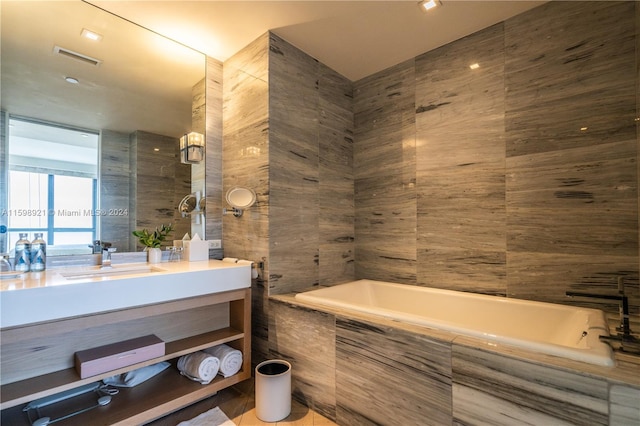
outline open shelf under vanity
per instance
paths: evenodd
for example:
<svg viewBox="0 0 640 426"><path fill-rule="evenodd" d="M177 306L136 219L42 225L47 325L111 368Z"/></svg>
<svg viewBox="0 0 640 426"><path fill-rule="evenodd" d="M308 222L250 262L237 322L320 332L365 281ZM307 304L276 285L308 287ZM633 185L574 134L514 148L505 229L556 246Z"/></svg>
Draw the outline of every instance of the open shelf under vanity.
<svg viewBox="0 0 640 426"><path fill-rule="evenodd" d="M99 381L106 377L127 372L163 361L170 361L172 365L154 377L132 388L121 388L108 405L98 407L64 420L64 425L120 425L143 424L213 395L220 390L251 377L250 342L250 289L241 289L187 299L70 319L2 330L3 381L8 367L32 362L48 354L33 355L34 346L45 334L53 341L59 340L62 350L50 350L50 354L60 358L48 367L52 371L30 375L26 368L19 379L3 385L0 389L2 415L1 425L30 426L34 416L30 420L23 408L30 401ZM173 340L164 337L166 355L98 375L82 379L73 367L67 365L76 350L84 349L88 336L93 334L95 342L108 343L124 339L137 333L154 334L161 336L182 336ZM243 368L236 374L226 378L219 375L206 386L180 375L175 363L180 356L224 343L243 352ZM78 346L74 349L72 335L78 336ZM189 335L191 322L197 334Z"/></svg>

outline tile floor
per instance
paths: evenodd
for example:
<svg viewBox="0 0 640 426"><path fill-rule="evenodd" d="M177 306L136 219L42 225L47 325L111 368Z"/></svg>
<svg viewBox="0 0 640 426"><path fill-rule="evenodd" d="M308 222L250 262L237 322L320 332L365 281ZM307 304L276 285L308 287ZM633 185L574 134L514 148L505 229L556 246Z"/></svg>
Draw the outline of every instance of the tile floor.
<svg viewBox="0 0 640 426"><path fill-rule="evenodd" d="M238 426L314 426L338 426L334 422L314 412L307 407L293 400L291 414L286 418L277 422L264 422L256 418L253 379L250 379L229 388L222 390L218 394L155 421L148 424L148 426L175 426L182 421L191 419L208 410L217 406Z"/></svg>

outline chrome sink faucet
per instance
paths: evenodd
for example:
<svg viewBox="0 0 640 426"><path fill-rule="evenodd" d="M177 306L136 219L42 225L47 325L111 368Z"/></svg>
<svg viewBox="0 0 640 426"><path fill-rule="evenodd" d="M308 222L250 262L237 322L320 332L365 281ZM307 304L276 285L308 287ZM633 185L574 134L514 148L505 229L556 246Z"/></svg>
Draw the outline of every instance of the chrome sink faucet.
<svg viewBox="0 0 640 426"><path fill-rule="evenodd" d="M95 254L100 254L102 253L104 248L112 247L110 246L113 245L109 242L98 240L94 240L92 244L87 247L92 248L92 253Z"/></svg>
<svg viewBox="0 0 640 426"><path fill-rule="evenodd" d="M111 254L117 250L118 249L108 246L110 247L103 247L101 269L107 268L111 268L112 267L112 263Z"/></svg>

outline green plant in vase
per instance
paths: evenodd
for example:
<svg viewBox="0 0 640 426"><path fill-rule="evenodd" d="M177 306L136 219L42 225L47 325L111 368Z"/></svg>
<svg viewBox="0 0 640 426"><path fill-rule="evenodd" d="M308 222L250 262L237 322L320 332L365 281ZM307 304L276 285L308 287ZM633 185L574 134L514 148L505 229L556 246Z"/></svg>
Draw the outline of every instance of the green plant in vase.
<svg viewBox="0 0 640 426"><path fill-rule="evenodd" d="M132 234L139 239L138 240L141 245L145 246L145 250L149 252L149 263L158 263L161 259L162 253L160 248L162 244L173 230L172 224L166 225L162 224L159 229L157 226L154 231L150 232L146 229L132 231Z"/></svg>

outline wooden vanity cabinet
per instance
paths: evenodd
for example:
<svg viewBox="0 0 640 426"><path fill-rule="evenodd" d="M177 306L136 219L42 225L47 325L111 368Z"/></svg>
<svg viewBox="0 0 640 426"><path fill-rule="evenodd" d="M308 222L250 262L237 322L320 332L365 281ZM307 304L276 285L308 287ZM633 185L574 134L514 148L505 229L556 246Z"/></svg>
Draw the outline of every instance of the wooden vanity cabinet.
<svg viewBox="0 0 640 426"><path fill-rule="evenodd" d="M30 401L101 380L106 377L122 373L163 361L171 361L173 365L156 376L132 388L121 388L109 404L64 420L64 425L134 425L146 423L212 395L222 389L251 377L250 307L252 302L248 288L120 310L4 329L0 330L2 384L0 388L1 425L31 425L23 408ZM167 343L164 356L81 380L74 367L73 358L76 351L121 341L153 333ZM202 385L181 375L174 364L180 356L223 343L240 350L243 354L243 365L238 373L225 379L219 375L209 385Z"/></svg>

